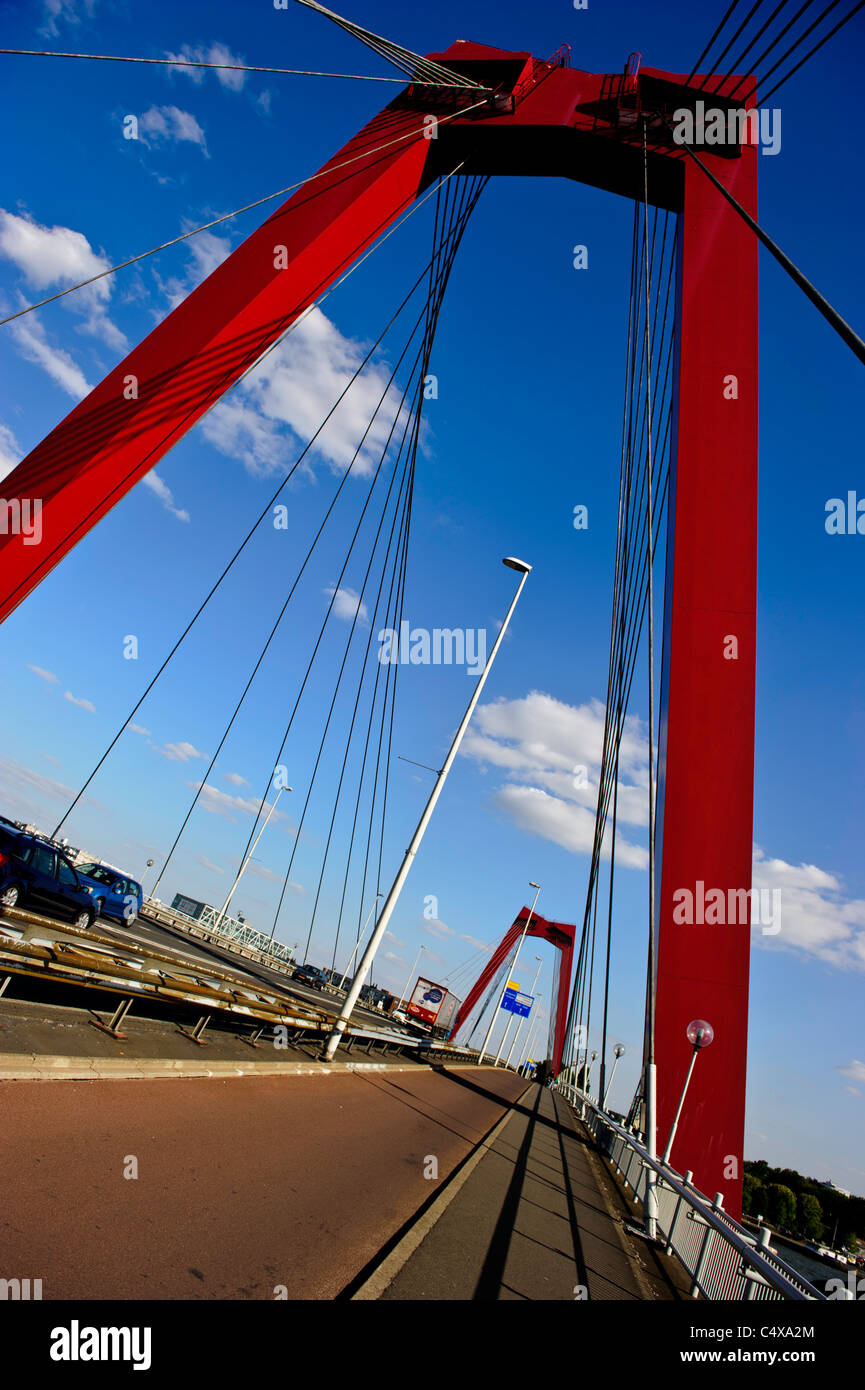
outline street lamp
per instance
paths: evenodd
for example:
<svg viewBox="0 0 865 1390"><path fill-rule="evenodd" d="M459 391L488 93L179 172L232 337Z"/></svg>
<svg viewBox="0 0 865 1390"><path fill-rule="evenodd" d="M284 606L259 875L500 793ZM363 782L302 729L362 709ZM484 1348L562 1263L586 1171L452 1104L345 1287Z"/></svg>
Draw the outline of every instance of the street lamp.
<svg viewBox="0 0 865 1390"><path fill-rule="evenodd" d="M502 563L520 573L520 581L497 637L437 779L405 854L403 862L392 885L353 982L333 1027L322 1055L322 1060L332 1060L385 932L446 780L504 637L528 575L532 566L513 557L506 557Z"/></svg>
<svg viewBox="0 0 865 1390"><path fill-rule="evenodd" d="M418 951L414 962L411 968L407 979L405 988L399 998L399 1005L402 1006L403 1002L406 997L406 993L409 989L422 952L426 949L422 943Z"/></svg>
<svg viewBox="0 0 865 1390"><path fill-rule="evenodd" d="M687 1027L686 1034L687 1039L692 1045L693 1051L678 1106L662 1160L664 1164L669 1163L671 1152L683 1106L698 1052L711 1044L714 1038L714 1030L708 1022L699 1019L691 1022Z"/></svg>
<svg viewBox="0 0 865 1390"><path fill-rule="evenodd" d="M478 1058L477 1065L482 1065L493 1029L504 1000L510 979L516 969L522 944L528 930L534 911L541 886L531 880L529 886L536 888L534 900L519 938L513 959L505 974L501 995L497 1005L492 1014L487 1032ZM503 1040L493 1065L497 1065L504 1039Z"/></svg>
<svg viewBox="0 0 865 1390"><path fill-rule="evenodd" d="M623 1044L619 1043L614 1046L614 1062L609 1082L606 1088L602 1102L602 1108L606 1110L606 1103L613 1081L619 1058L624 1054L626 1050Z"/></svg>
<svg viewBox="0 0 865 1390"><path fill-rule="evenodd" d="M275 800L271 805L247 857L242 862L240 868L223 905L216 923L217 930L224 919L232 897L246 868L250 861L262 835L278 803L279 798L284 790L292 791L291 787L279 786ZM272 942L273 936L273 930L270 937Z"/></svg>

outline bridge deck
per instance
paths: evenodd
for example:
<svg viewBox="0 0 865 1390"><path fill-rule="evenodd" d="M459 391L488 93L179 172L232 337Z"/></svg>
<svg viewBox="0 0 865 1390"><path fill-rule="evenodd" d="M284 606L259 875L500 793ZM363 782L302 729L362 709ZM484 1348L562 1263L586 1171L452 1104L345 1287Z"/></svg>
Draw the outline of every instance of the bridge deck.
<svg viewBox="0 0 865 1390"><path fill-rule="evenodd" d="M534 1085L503 1121L478 1162L415 1250L402 1262L397 1248L390 1261L355 1297L391 1300L648 1300L677 1297L668 1283L652 1276L641 1251L623 1230L617 1194L566 1103L549 1090ZM470 1084L470 1074L462 1073L463 1084Z"/></svg>

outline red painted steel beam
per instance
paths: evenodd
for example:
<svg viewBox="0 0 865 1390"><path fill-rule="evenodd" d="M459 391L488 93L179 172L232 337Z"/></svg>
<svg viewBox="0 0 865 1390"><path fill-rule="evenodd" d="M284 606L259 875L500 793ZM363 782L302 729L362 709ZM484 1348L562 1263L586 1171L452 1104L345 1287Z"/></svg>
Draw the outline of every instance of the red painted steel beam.
<svg viewBox="0 0 865 1390"><path fill-rule="evenodd" d="M573 924L550 921L534 913L526 935L548 941L561 952L558 994L555 1004L556 1016L552 1062L555 1073L560 1069L564 1047L576 928ZM501 967L505 964L523 929L530 910L524 905L485 965L458 1012L448 1037L453 1039Z"/></svg>
<svg viewBox="0 0 865 1390"><path fill-rule="evenodd" d="M681 231L677 446L668 537L664 690L661 745L656 1056L658 1071L658 1144L663 1152L691 1055L684 1033L690 1021L703 1017L715 1028L715 1040L697 1060L671 1159L677 1168L693 1168L698 1186L709 1195L722 1191L728 1212L741 1213L750 933L748 909L730 894L750 890L752 866L757 532L758 328L757 239L694 163L687 161ZM719 179L754 218L757 211L756 149L747 149L739 160L706 159ZM723 893L725 913L700 912L700 886Z"/></svg>
<svg viewBox="0 0 865 1390"><path fill-rule="evenodd" d="M232 385L415 198L422 185L429 147L418 111L385 109L221 264L130 353L3 481L4 498L38 499L42 506L42 542L33 546L20 534L0 535L0 622L8 615L82 537L131 489Z"/></svg>

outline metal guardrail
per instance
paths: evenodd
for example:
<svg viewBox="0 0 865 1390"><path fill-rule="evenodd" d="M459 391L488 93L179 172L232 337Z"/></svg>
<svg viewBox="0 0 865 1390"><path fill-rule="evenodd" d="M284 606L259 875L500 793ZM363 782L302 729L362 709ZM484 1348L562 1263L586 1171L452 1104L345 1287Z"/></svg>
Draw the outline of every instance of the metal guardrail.
<svg viewBox="0 0 865 1390"><path fill-rule="evenodd" d="M279 993L280 986L269 987L216 962L196 961L177 952L105 933L97 926L84 930L23 909L5 909L0 924L0 997L15 976L75 985L114 997L118 1005L108 1023L93 1017L94 1025L118 1039L124 1038L119 1030L135 999L166 1003L192 1010L191 1019L197 1020L190 1036L199 1045L209 1022L221 1016L253 1031L249 1040L257 1044L266 1030L282 1025L295 1033L290 1043L326 1038L333 1026L335 1015L330 1007ZM369 1049L380 1044L386 1053L392 1048L409 1049L417 1056L430 1050L426 1039L367 1023L350 1023L345 1032L344 1050L349 1054L354 1042L366 1042ZM444 1056L464 1051L445 1047Z"/></svg>
<svg viewBox="0 0 865 1390"><path fill-rule="evenodd" d="M238 955L277 970L291 971L293 957L292 949L280 942L273 941L255 929L232 918L219 919L219 913L210 908L200 919L193 918L153 898L145 897L140 915L142 921L153 921L158 924L175 926L189 936L220 946Z"/></svg>
<svg viewBox="0 0 865 1390"><path fill-rule="evenodd" d="M826 1296L770 1249L771 1232L764 1226L758 1241L723 1210L721 1193L711 1200L692 1185L690 1173L683 1176L658 1159L651 1158L636 1136L601 1109L596 1101L567 1082L558 1081L556 1089L573 1106L596 1139L600 1151L610 1158L636 1200L645 1203L648 1174L654 1170L658 1236L667 1254L675 1255L691 1278L691 1296L715 1300L764 1300L825 1301Z"/></svg>

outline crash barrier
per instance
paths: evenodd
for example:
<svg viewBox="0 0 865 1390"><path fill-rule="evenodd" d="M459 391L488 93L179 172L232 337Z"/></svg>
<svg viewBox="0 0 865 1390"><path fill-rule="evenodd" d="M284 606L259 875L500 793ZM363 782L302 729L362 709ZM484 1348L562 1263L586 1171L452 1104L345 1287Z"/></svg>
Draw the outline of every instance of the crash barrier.
<svg viewBox="0 0 865 1390"><path fill-rule="evenodd" d="M120 941L94 928L85 930L18 908L6 910L0 925L0 996L15 976L72 984L114 996L118 1004L107 1021L97 1016L89 1021L116 1040L125 1038L120 1029L136 999L167 1003L191 1010L195 1017L193 1027L178 1030L197 1044L205 1046L203 1035L210 1022L220 1015L251 1034L242 1038L256 1047L265 1029L284 1026L286 1044L297 1045L321 1040L331 1033L335 1014L303 1000L290 999L222 966L195 962L170 950ZM355 1037L393 1048L425 1049L427 1040L387 1028L348 1025L345 1035L347 1048Z"/></svg>
<svg viewBox="0 0 865 1390"><path fill-rule="evenodd" d="M262 933L232 918L222 918L210 908L208 918L196 919L167 906L156 899L145 897L140 915L141 920L171 926L194 938L223 948L246 959L255 961L277 971L291 973L293 951L281 942L272 941Z"/></svg>
<svg viewBox="0 0 865 1390"><path fill-rule="evenodd" d="M669 1255L675 1255L691 1278L690 1295L711 1300L825 1300L826 1296L770 1249L771 1232L763 1226L757 1239L724 1211L720 1192L711 1200L693 1186L691 1172L681 1175L661 1160L651 1157L633 1132L616 1122L597 1102L568 1082L559 1079L555 1088L572 1106L594 1136L599 1150L609 1158L646 1212L649 1186L654 1193L658 1241Z"/></svg>

